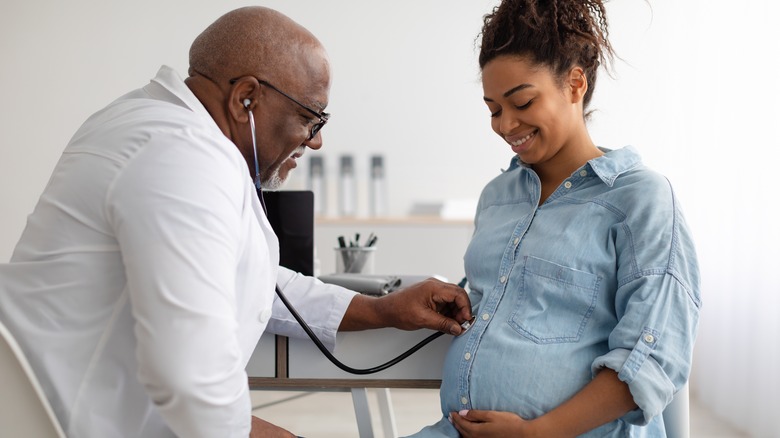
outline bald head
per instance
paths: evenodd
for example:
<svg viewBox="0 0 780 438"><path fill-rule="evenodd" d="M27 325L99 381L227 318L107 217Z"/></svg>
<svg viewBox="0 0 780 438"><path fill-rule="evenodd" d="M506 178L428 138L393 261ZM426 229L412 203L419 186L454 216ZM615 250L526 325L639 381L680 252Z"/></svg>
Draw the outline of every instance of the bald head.
<svg viewBox="0 0 780 438"><path fill-rule="evenodd" d="M278 83L287 77L304 77L316 72L311 70L327 69L326 55L320 42L306 29L286 16L274 10L262 7L246 7L231 11L221 17L200 34L193 43L189 51L190 75L197 72L219 82L224 82L232 78L248 75L260 77L269 81Z"/></svg>

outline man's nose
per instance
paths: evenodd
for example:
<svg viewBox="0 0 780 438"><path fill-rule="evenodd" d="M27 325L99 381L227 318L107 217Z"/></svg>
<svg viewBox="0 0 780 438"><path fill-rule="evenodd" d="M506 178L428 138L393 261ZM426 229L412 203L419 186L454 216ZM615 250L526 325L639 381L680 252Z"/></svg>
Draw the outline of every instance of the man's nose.
<svg viewBox="0 0 780 438"><path fill-rule="evenodd" d="M317 132L313 138L306 141L302 144L309 148L313 150L318 150L322 147L323 143L322 135L320 130L320 132Z"/></svg>

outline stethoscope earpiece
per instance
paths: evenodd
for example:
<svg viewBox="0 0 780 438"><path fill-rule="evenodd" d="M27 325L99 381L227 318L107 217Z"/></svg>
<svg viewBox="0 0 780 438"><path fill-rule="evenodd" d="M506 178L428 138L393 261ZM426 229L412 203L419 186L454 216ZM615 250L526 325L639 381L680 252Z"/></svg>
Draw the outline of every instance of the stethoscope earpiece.
<svg viewBox="0 0 780 438"><path fill-rule="evenodd" d="M244 99L243 103L248 112L253 147L255 170L254 184L259 191L261 188L260 178L259 165L257 154L257 148L256 131L254 119L252 112L249 108L251 101L250 99Z"/></svg>

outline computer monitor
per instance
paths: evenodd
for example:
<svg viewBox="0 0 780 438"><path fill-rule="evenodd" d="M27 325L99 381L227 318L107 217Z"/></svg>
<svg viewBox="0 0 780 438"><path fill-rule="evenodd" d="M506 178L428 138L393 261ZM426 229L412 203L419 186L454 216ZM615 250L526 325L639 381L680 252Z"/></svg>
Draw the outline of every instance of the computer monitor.
<svg viewBox="0 0 780 438"><path fill-rule="evenodd" d="M314 195L312 191L301 190L299 191L263 191L269 221L279 240L280 248L280 265L305 275L313 276L314 270Z"/></svg>

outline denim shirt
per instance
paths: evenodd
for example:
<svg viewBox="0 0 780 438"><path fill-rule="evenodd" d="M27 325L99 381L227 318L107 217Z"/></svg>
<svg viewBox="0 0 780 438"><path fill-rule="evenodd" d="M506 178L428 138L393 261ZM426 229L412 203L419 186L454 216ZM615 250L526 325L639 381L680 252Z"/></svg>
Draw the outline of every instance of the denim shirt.
<svg viewBox="0 0 780 438"><path fill-rule="evenodd" d="M418 436L459 436L446 416L464 409L511 411L528 420L544 415L580 391L602 367L612 368L627 385L639 409L582 436L665 436L661 412L688 379L701 302L698 267L693 242L668 180L644 166L634 148L624 147L589 161L562 183L540 206L541 181L533 170L514 158L509 169L490 182L482 192L476 213L475 233L465 255L465 267L476 320L471 330L454 340L445 359L441 395L442 421L421 431Z"/></svg>

